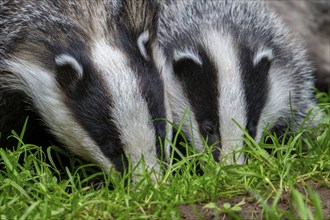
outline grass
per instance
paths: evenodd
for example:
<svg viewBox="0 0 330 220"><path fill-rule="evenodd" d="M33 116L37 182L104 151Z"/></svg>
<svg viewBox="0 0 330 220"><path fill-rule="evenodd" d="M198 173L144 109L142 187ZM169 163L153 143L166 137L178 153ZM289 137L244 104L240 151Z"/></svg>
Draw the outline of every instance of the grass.
<svg viewBox="0 0 330 220"><path fill-rule="evenodd" d="M320 104L326 113L319 127L312 130L303 130L295 134L282 144L276 136L266 132L260 144L247 136L245 152L249 161L244 165L228 165L214 162L209 149L200 154L191 152L177 163L170 163L165 176L156 183L151 181L150 173L146 172L142 175L139 181L134 184L130 182L130 170L122 176L113 171L108 175L91 164L86 164L55 146L50 146L45 150L35 145L25 144L21 141L24 133L24 128L21 134L13 133L12 138L17 138L18 143L13 150L0 148L0 219L153 219L181 219L183 215L182 208L189 208L194 212L196 217L202 219L208 215L216 219L230 216L235 219L250 219L254 218L275 219L319 219L330 218L330 216L324 216L324 203L319 192L313 185L317 184L330 192L330 98L328 93L317 93ZM66 166L56 163L57 158L70 161ZM269 139L273 140L274 144L266 144ZM269 148L274 150L270 153L264 150ZM251 207L256 207L254 212Z"/></svg>

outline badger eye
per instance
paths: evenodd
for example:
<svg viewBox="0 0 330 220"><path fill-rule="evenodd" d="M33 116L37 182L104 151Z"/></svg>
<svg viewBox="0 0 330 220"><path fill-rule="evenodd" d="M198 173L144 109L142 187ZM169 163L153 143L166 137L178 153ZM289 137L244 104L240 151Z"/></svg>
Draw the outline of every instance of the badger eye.
<svg viewBox="0 0 330 220"><path fill-rule="evenodd" d="M57 74L56 75L56 79L61 87L69 89L73 89L73 87L83 76L83 68L79 62L72 56L67 54L62 54L55 57L56 70Z"/></svg>
<svg viewBox="0 0 330 220"><path fill-rule="evenodd" d="M204 121L203 123L202 121L201 128L201 132L205 135L215 135L217 132L217 126L216 124L211 122L212 121Z"/></svg>
<svg viewBox="0 0 330 220"><path fill-rule="evenodd" d="M209 135L213 135L215 133L214 128L210 126L206 126L204 129L205 133Z"/></svg>
<svg viewBox="0 0 330 220"><path fill-rule="evenodd" d="M218 129L218 124L214 122L207 120L203 122L202 122L200 126L200 130L201 134L207 141L208 145L210 146L216 143L219 143L220 139L220 135Z"/></svg>

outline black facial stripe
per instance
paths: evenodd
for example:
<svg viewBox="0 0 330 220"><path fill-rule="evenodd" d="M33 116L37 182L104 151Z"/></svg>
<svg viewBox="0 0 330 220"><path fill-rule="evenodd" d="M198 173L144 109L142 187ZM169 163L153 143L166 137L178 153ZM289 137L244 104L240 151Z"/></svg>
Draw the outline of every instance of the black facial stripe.
<svg viewBox="0 0 330 220"><path fill-rule="evenodd" d="M123 48L127 55L129 62L130 67L136 75L139 81L139 88L142 95L148 106L149 113L153 121L152 123L156 132L157 139L155 145L158 158L163 159L164 153L164 149L160 149L160 144L157 137L160 137L163 144L166 136L166 120L156 120L162 118L166 118L166 111L164 99L164 85L160 75L153 60L147 62L141 54L137 44L137 38L136 34L130 33L128 29L122 28L118 33L118 41L121 42ZM151 38L145 45L149 56L150 56L151 52Z"/></svg>
<svg viewBox="0 0 330 220"><path fill-rule="evenodd" d="M81 80L74 79L75 74L69 72L74 70L64 66L65 72L57 72L56 80L66 95L66 104L74 113L74 117L87 132L97 144L100 148L103 154L108 157L118 171L122 172L128 164L119 135L120 135L119 130L113 122L111 112L113 102L111 96L106 89L93 66L91 61L87 55L87 51L82 42L76 39L70 43L70 47L65 52L76 58L78 62L82 65L84 74ZM67 73L67 77L63 75Z"/></svg>
<svg viewBox="0 0 330 220"><path fill-rule="evenodd" d="M192 60L188 58L182 59L174 63L173 66L174 74L181 83L194 113L199 126L200 131L203 136L208 139L208 144L212 144L217 141L220 141L219 126L219 118L218 111L219 95L217 69L208 57L203 49L199 47L199 55L202 61L202 66L196 63Z"/></svg>
<svg viewBox="0 0 330 220"><path fill-rule="evenodd" d="M257 126L262 110L266 103L268 95L269 89L268 73L270 68L271 62L267 57L262 58L254 67L253 63L253 59L254 55L250 49L243 45L240 45L240 63L243 79L243 84L245 92L245 98L247 106L247 124L246 128L251 136L251 137L255 138L257 133Z"/></svg>
<svg viewBox="0 0 330 220"><path fill-rule="evenodd" d="M138 77L140 81L140 89L142 93L143 98L146 100L151 117L153 120L153 125L156 132L157 137L161 138L163 144L166 136L166 121L161 119L166 119L166 112L164 100L164 88L163 83L159 76L159 74L155 68L141 68L141 66L137 70L138 73L144 73L150 75L147 77L146 75ZM161 160L164 155L164 149L161 149L159 141L157 139L156 144L156 149L157 155Z"/></svg>

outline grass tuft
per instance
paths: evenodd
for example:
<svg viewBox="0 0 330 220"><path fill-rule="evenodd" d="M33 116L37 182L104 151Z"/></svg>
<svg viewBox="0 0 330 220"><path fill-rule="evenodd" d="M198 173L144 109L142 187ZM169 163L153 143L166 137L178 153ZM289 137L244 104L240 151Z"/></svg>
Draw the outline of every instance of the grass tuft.
<svg viewBox="0 0 330 220"><path fill-rule="evenodd" d="M51 146L44 148L23 142L26 122L20 134L13 132L11 138L17 139L17 145L12 148L0 148L0 220L13 219L173 219L188 218L191 212L197 218L211 218L220 219L229 216L234 219L323 219L330 218L329 203L330 184L330 97L327 93L318 93L317 97L324 112L320 125L314 129L302 129L294 134L285 134L280 138L265 130L261 143L256 143L247 133L245 138L246 146L240 153L244 153L248 159L245 165L227 165L222 162L216 163L212 156L212 146L201 153L194 152L184 137L180 138L182 124L176 128L177 132L171 145L173 149L163 177L155 182L151 181L152 172L146 171L139 177L137 182L132 183L130 178L134 168L121 175L112 170L109 175L92 164L87 164L57 146ZM178 150L176 146L185 149L183 153Z"/></svg>

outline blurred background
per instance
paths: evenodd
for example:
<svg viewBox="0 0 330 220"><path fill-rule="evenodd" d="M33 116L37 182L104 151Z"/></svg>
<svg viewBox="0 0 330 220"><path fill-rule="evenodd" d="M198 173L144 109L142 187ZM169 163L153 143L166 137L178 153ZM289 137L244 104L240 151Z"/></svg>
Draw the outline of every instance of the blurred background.
<svg viewBox="0 0 330 220"><path fill-rule="evenodd" d="M309 51L309 56L313 63L316 70L315 72L316 76L316 88L322 91L328 91L330 84L330 0L292 0L274 1L269 1L271 7L275 8L282 18L289 26L294 31L298 33L304 41Z"/></svg>

